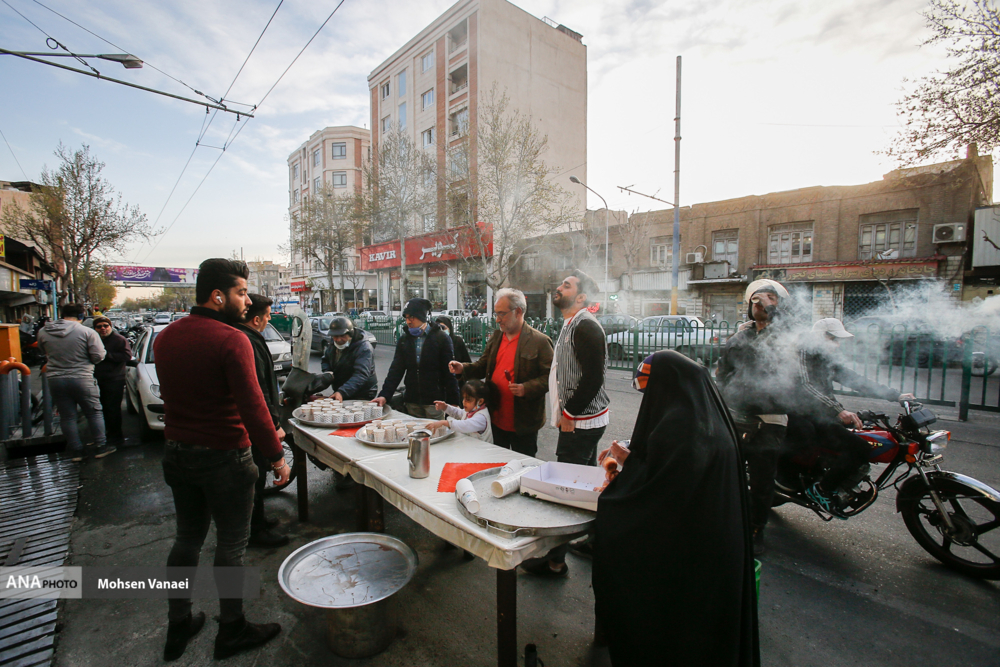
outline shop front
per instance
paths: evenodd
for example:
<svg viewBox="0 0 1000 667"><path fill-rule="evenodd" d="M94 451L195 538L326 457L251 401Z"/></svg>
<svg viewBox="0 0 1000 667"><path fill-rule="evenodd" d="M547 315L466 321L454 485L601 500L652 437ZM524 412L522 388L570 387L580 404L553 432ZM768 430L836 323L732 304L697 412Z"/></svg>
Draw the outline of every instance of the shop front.
<svg viewBox="0 0 1000 667"><path fill-rule="evenodd" d="M399 313L407 300L418 297L427 298L436 312L461 309L487 311L491 297L483 276L477 244L468 239L469 230L463 229L432 233L405 239L406 259L406 294L402 294L402 255L398 241L380 243L361 248L359 265L364 271L376 271L378 288L376 294L378 309ZM492 243L486 243L487 258L492 255ZM479 229L489 231L485 225Z"/></svg>

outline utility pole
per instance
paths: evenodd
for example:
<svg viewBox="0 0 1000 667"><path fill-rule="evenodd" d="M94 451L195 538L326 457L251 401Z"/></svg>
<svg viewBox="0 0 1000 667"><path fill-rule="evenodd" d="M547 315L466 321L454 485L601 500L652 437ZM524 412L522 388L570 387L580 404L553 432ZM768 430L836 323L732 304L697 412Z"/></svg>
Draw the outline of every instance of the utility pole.
<svg viewBox="0 0 1000 667"><path fill-rule="evenodd" d="M678 315L678 301L677 294L679 286L679 257L680 249L679 238L680 234L679 213L680 165L681 119L681 72L682 60L681 56L677 56L676 63L676 90L675 145L674 196L673 195L674 209L673 236L672 241L672 271L671 294L671 315Z"/></svg>

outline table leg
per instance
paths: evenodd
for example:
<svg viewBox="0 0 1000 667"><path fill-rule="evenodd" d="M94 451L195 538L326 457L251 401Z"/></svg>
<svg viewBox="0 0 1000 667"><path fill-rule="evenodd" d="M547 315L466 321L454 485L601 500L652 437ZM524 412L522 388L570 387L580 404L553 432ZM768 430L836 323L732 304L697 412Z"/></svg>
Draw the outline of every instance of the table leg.
<svg viewBox="0 0 1000 667"><path fill-rule="evenodd" d="M366 500L365 504L366 508L367 527L370 532L384 532L384 503L382 497L372 489L365 487L366 494Z"/></svg>
<svg viewBox="0 0 1000 667"><path fill-rule="evenodd" d="M368 523L368 500L367 496L368 488L361 484L355 484L355 504L356 530L359 532L366 532L369 530Z"/></svg>
<svg viewBox="0 0 1000 667"><path fill-rule="evenodd" d="M497 570L497 633L498 667L517 667L518 662L517 657L518 652L516 614L517 608L517 569Z"/></svg>
<svg viewBox="0 0 1000 667"><path fill-rule="evenodd" d="M300 522L307 522L309 518L308 479L307 478L306 453L294 443L294 438L289 437L289 443L292 449L293 455L293 464L296 476L297 501L298 509L298 517Z"/></svg>

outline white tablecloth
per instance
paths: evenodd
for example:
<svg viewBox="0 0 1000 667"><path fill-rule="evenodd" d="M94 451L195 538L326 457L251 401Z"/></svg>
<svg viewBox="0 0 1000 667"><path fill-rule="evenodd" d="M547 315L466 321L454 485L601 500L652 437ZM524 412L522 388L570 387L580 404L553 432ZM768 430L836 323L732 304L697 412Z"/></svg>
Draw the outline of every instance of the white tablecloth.
<svg viewBox="0 0 1000 667"><path fill-rule="evenodd" d="M466 518L459 510L454 492L438 493L437 488L445 463L505 463L513 459L521 459L525 465L536 464L540 461L467 436L457 435L430 446L430 475L423 479L410 478L406 449L386 450L365 445L354 438L331 437L332 428L315 428L294 423L296 443L342 474L350 474L356 481L373 489L383 498L426 529L451 543L484 559L491 568L512 569L526 559L543 555L551 549L581 534L507 539L490 533L484 528Z"/></svg>

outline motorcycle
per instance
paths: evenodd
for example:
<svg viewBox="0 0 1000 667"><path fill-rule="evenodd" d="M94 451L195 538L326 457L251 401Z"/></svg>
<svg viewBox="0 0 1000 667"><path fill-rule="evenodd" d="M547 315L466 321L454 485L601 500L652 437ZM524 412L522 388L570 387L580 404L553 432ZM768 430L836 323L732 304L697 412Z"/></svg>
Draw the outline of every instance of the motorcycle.
<svg viewBox="0 0 1000 667"><path fill-rule="evenodd" d="M942 469L943 452L951 438L950 431L929 429L937 419L933 412L914 401L901 401L904 411L892 424L890 415L868 411L857 412L864 426L853 431L871 444L870 460L840 487L835 495L841 518L850 518L861 513L877 500L879 492L891 486L897 490L896 507L912 537L930 554L945 565L964 574L988 580L1000 580L1000 492L971 477ZM776 478L774 507L790 502L812 510L825 522L835 518L806 495L805 491L821 478L827 469L825 463L834 453L815 447L780 458ZM884 469L872 480L872 464L885 465Z"/></svg>

